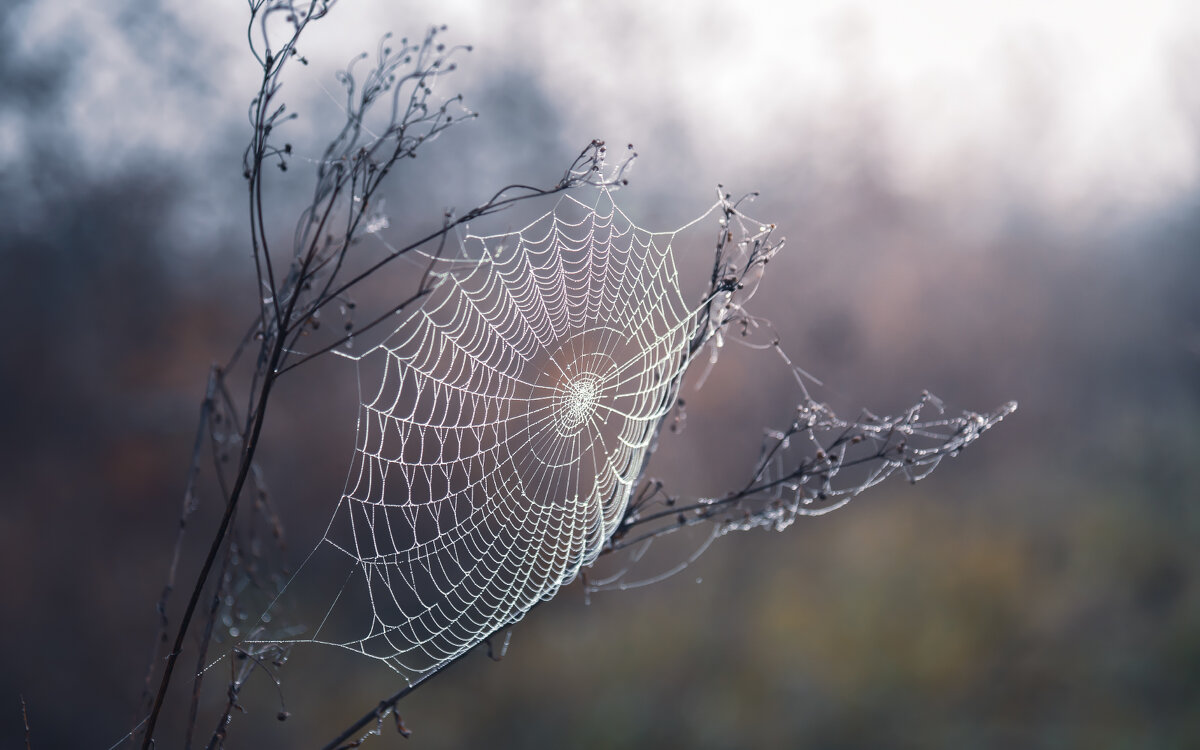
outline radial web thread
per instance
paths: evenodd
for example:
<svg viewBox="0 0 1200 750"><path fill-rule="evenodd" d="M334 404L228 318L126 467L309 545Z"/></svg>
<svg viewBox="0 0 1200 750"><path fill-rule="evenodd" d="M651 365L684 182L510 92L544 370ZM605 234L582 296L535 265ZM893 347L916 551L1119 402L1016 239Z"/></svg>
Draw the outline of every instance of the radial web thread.
<svg viewBox="0 0 1200 750"><path fill-rule="evenodd" d="M675 233L652 233L635 227L603 190L593 208L567 196L548 214L515 233L465 239L467 259L437 261L435 287L420 309L377 346L357 357L361 394L355 454L345 490L320 546L342 555L351 572L324 620L308 641L337 645L383 660L411 681L438 667L524 615L537 601L549 598L595 559L621 519L657 428L673 404L696 317L682 297L670 243ZM369 617L345 622L333 612L355 598L369 606Z"/></svg>

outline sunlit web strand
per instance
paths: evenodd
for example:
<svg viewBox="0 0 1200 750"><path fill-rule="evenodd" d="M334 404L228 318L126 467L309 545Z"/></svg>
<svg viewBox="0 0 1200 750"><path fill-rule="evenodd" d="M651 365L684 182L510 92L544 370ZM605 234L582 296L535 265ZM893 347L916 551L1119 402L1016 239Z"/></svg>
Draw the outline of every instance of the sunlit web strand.
<svg viewBox="0 0 1200 750"><path fill-rule="evenodd" d="M362 394L354 459L343 495L319 547L338 553L355 570L309 641L336 645L381 659L411 679L432 670L524 615L535 602L550 597L596 557L622 517L655 430L672 405L698 317L681 294L671 246L675 233L650 233L635 226L602 189L593 208L569 198L517 233L465 238L477 257L438 260L435 287L422 306L377 346L356 357Z"/></svg>

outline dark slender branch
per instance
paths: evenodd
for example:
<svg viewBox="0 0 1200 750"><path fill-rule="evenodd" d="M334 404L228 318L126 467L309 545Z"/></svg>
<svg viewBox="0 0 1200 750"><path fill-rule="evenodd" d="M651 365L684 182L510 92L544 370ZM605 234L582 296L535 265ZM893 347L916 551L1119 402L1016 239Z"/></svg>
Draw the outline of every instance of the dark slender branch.
<svg viewBox="0 0 1200 750"><path fill-rule="evenodd" d="M166 643L169 624L167 606L174 589L187 526L198 504L196 500L196 488L205 436L209 431L214 399L222 371L214 364L210 370L201 404L183 496L182 506L166 582L156 608L159 615L159 628L153 642L152 652L144 681L143 694L139 704L146 708L150 699L152 682L161 646Z"/></svg>
<svg viewBox="0 0 1200 750"><path fill-rule="evenodd" d="M321 750L340 750L348 740L374 722L379 722L395 709L396 705L419 687L427 683L435 677L446 672L449 668L463 660L473 650L467 650L439 666L430 672L425 674L387 698L383 699L374 707L350 725L334 738L323 746Z"/></svg>
<svg viewBox="0 0 1200 750"><path fill-rule="evenodd" d="M430 290L422 288L400 303L392 307L367 324L357 328L326 345L312 352L305 353L301 358L290 363L280 369L279 374L281 375L322 355L373 329L417 301L429 294Z"/></svg>
<svg viewBox="0 0 1200 750"><path fill-rule="evenodd" d="M202 591L207 581L219 551L225 540L244 485L247 478L265 418L266 411L265 406L275 380L273 369L282 351L282 346L277 346L272 356L271 365L264 380L249 440L244 443L238 474L229 496L226 508L196 581L178 629L175 641L169 653L154 704L147 722L143 743L143 750L150 750L158 717L161 711L176 662L182 650L184 641Z"/></svg>
<svg viewBox="0 0 1200 750"><path fill-rule="evenodd" d="M206 745L204 750L214 750L222 745L227 734L229 724L233 710L239 706L238 699L244 675L240 675L236 659L230 659L230 677L226 689L226 704Z"/></svg>
<svg viewBox="0 0 1200 750"><path fill-rule="evenodd" d="M22 721L24 730L25 750L32 750L31 739L31 731L26 702L22 693L20 698Z"/></svg>
<svg viewBox="0 0 1200 750"><path fill-rule="evenodd" d="M153 707L148 720L142 750L149 750L158 716L161 710L173 671L202 591L206 584L219 550L224 543L243 488L252 468L266 413L266 408L272 388L277 378L277 367L284 353L284 331L280 330L272 337L273 341L268 365L255 371L264 373L256 407L246 417L254 421L244 441L237 477L229 493L226 508L203 565L198 575L178 630L176 639L168 658ZM294 295L290 298L283 320L289 319L299 298ZM301 277L305 270L302 266Z"/></svg>
<svg viewBox="0 0 1200 750"><path fill-rule="evenodd" d="M185 730L185 750L191 749L194 731L198 716L201 690L203 685L208 648L211 642L221 598L221 590L213 593L205 622L204 634L200 640L196 663L195 678L193 683L187 723ZM226 546L226 552L222 560L221 569L218 573L218 578L223 577L228 567L230 555L230 548Z"/></svg>
<svg viewBox="0 0 1200 750"><path fill-rule="evenodd" d="M796 516L820 513L845 502L896 471L921 466L932 468L944 456L953 456L1017 408L1013 402L986 414L966 412L961 417L918 422L919 408L928 401L924 398L897 418L869 418L864 422L842 422L823 405L815 404L828 416L823 423L794 424L771 440L746 484L720 498L704 499L650 513L629 513L602 554L619 551L700 523L712 522L717 516L744 503L758 503L761 507L747 510L742 519L728 518L727 527L743 529L784 525ZM814 435L815 430L840 433L832 441L796 461L792 468L764 478L771 465L788 447L789 441L802 434ZM838 472L877 464L880 468L862 483L837 490L829 483ZM846 459L846 448L866 443L877 430L885 435L871 451ZM934 441L930 447L919 447L908 442L914 436ZM807 494L799 491L811 478L820 480L818 487ZM784 488L795 488L787 499L773 494ZM631 530L650 527L641 534L629 537ZM908 475L913 483L925 475ZM675 517L676 523L654 524Z"/></svg>
<svg viewBox="0 0 1200 750"><path fill-rule="evenodd" d="M406 253L444 236L451 230L475 219L492 214L518 203L535 198L550 196L587 184L597 186L612 186L620 177L598 181L592 181L589 174L581 177L565 178L551 188L539 188L522 185L511 185L498 191L486 202L440 228L408 244L369 266L325 295L307 311L307 316L339 298L361 282ZM602 157L603 141L594 141L581 153L590 154L598 164ZM504 194L515 190L526 191L517 195L504 198ZM619 168L624 169L628 161Z"/></svg>

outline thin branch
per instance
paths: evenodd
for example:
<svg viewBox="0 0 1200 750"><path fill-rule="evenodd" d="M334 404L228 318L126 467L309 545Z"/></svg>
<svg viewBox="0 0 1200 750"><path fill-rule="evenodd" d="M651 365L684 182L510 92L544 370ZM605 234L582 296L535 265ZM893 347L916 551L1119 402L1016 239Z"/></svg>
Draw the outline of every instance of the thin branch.
<svg viewBox="0 0 1200 750"><path fill-rule="evenodd" d="M218 588L213 594L205 622L205 629L201 638L196 661L195 676L193 683L187 723L185 730L185 750L190 750L192 744L194 731L198 716L201 691L205 674L206 661L209 647L211 643L221 599L221 592ZM222 560L221 569L218 573L218 578L223 578L228 567L230 556L230 547L226 547L226 552Z"/></svg>
<svg viewBox="0 0 1200 750"><path fill-rule="evenodd" d="M266 414L265 406L275 380L273 370L281 353L281 347L277 347L272 355L271 366L264 380L258 408L255 414L250 439L244 443L238 474L229 496L224 513L197 578L177 631L176 639L169 654L150 715L147 721L142 750L150 750L158 717L161 711L176 662L183 649L183 644L201 594L215 561L218 552L225 540L254 456Z"/></svg>
<svg viewBox="0 0 1200 750"><path fill-rule="evenodd" d="M588 145L576 159L573 166L559 182L550 188L540 188L524 185L510 185L498 191L487 201L438 229L408 244L371 265L327 293L306 312L307 317L342 296L358 284L398 258L445 235L452 229L478 218L496 213L515 204L535 198L550 196L585 185L600 187L617 185L623 180L622 175L633 157L621 164L615 177L602 177L590 169L582 173L578 172L577 167L582 161L598 170L603 163L605 143L597 140ZM516 195L504 195L514 191L523 191Z"/></svg>
<svg viewBox="0 0 1200 750"><path fill-rule="evenodd" d="M198 505L196 498L196 485L200 470L202 452L206 435L210 430L210 423L215 395L221 376L221 369L214 364L210 370L201 404L183 496L178 526L166 582L156 608L159 615L159 625L144 681L143 694L138 704L147 707L150 700L152 682L161 647L167 642L169 622L167 615L167 608L170 597L174 590L178 568L182 554L183 543L188 524Z"/></svg>
<svg viewBox="0 0 1200 750"><path fill-rule="evenodd" d="M283 374L320 356L329 352L376 327L405 309L410 305L428 295L431 290L422 288L400 303L392 307L367 324L357 328L326 345L314 351L306 353L299 359L288 364L280 369L279 374Z"/></svg>
<svg viewBox="0 0 1200 750"><path fill-rule="evenodd" d="M31 739L31 731L26 702L23 694L20 694L20 698L22 721L24 733L25 746L26 750L32 750Z"/></svg>
<svg viewBox="0 0 1200 750"><path fill-rule="evenodd" d="M449 668L463 660L473 649L463 652L429 672L421 676L392 695L384 699L323 746L321 750L340 750L346 747L356 747L361 742L351 745L344 744L370 724L379 722L392 712L400 701L438 675L446 672Z"/></svg>

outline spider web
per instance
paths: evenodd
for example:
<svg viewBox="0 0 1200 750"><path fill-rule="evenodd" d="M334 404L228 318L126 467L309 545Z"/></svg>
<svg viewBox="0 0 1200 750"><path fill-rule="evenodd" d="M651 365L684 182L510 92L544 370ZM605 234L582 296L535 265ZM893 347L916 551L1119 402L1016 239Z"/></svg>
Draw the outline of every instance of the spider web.
<svg viewBox="0 0 1200 750"><path fill-rule="evenodd" d="M676 231L656 234L636 227L603 189L594 208L568 196L546 214L515 233L465 238L465 249L476 257L436 261L434 287L421 308L383 341L357 358L361 394L355 453L345 489L318 549L335 550L349 565L349 575L310 642L333 644L379 659L410 679L421 677L519 619L537 602L551 597L597 557L621 519L660 424L673 405L696 325L695 311L683 299L670 244ZM338 618L334 612L356 600L370 613Z"/></svg>

